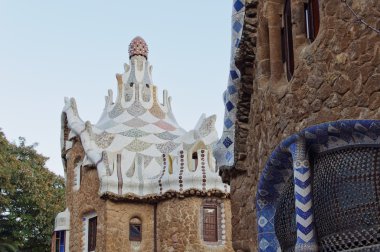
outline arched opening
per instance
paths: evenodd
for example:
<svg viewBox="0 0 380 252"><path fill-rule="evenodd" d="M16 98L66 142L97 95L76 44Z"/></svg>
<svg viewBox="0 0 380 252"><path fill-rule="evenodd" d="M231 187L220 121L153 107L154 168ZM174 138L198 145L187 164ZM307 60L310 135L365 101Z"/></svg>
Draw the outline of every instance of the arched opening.
<svg viewBox="0 0 380 252"><path fill-rule="evenodd" d="M204 142L202 141L197 141L189 151L188 158L189 161L190 159L189 169L190 167L191 171L195 171L197 168L199 162L198 161L199 157L197 152L199 151L197 150L206 150L207 148Z"/></svg>

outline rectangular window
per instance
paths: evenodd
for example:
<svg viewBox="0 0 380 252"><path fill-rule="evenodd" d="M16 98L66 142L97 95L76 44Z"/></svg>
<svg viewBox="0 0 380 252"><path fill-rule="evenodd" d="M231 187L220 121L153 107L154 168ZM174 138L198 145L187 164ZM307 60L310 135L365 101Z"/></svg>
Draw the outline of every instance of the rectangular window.
<svg viewBox="0 0 380 252"><path fill-rule="evenodd" d="M129 239L132 241L141 241L142 239L142 233L141 224L134 224L130 223L129 235Z"/></svg>
<svg viewBox="0 0 380 252"><path fill-rule="evenodd" d="M88 220L88 252L95 251L96 247L96 243L97 225L97 218L96 216L89 219Z"/></svg>
<svg viewBox="0 0 380 252"><path fill-rule="evenodd" d="M56 231L55 234L55 252L65 252L65 231Z"/></svg>
<svg viewBox="0 0 380 252"><path fill-rule="evenodd" d="M215 206L205 206L203 209L203 235L204 241L215 242L219 241L218 240L218 235L217 228L218 230L217 223L217 207Z"/></svg>
<svg viewBox="0 0 380 252"><path fill-rule="evenodd" d="M293 45L292 28L291 7L291 0L286 0L285 3L283 18L283 31L282 35L283 45L282 50L283 48L283 59L285 60L286 70L287 80L290 81L293 75L294 69L294 60Z"/></svg>
<svg viewBox="0 0 380 252"><path fill-rule="evenodd" d="M307 37L311 42L314 41L318 33L319 29L319 4L318 0L310 0L305 4L304 8L305 12L305 19L306 31Z"/></svg>

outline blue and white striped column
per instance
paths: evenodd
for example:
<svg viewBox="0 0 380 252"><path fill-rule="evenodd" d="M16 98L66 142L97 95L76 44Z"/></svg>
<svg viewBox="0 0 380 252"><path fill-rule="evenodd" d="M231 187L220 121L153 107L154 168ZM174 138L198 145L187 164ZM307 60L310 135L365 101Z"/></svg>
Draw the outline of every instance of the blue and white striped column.
<svg viewBox="0 0 380 252"><path fill-rule="evenodd" d="M296 220L297 230L297 241L295 247L295 252L305 252L318 251L318 246L316 236L316 232L314 224L312 196L312 183L311 172L308 154L306 150L305 138L299 137L290 147L293 159L293 165L294 179L295 191L294 189L295 197Z"/></svg>

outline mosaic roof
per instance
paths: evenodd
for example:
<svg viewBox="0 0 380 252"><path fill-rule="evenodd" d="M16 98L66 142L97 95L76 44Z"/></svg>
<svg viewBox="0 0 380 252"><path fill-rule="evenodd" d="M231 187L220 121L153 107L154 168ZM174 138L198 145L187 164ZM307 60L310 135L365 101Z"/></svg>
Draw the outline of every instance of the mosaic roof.
<svg viewBox="0 0 380 252"><path fill-rule="evenodd" d="M202 115L193 130L187 132L178 125L173 114L168 93L164 90L162 103L157 96L157 88L153 83L151 74L152 68L148 61L148 48L143 38L137 37L131 42L129 49L130 57L129 64L124 64L124 73L116 75L117 83L117 95L114 101L113 91L109 89L102 115L96 124L84 121L80 118L74 98L65 98L65 105L63 111L62 129L68 128L70 132L67 137L62 130L62 150L66 153L72 146L71 139L76 136L80 137L86 155L84 165L93 165L97 167L100 183L100 194L110 194L122 197L133 195L140 198L155 195L161 195L172 191L180 193L195 189L202 192L217 191L223 194L229 194L229 187L222 182L216 167L212 149L218 139L215 127L215 115L208 117Z"/></svg>

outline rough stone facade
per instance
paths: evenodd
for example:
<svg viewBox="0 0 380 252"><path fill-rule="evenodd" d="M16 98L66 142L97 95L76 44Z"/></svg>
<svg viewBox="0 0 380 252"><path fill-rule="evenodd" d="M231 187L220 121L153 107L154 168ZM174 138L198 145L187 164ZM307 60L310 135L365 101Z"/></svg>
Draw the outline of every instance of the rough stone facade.
<svg viewBox="0 0 380 252"><path fill-rule="evenodd" d="M95 168L89 167L83 167L83 173L80 190L76 191L73 190L74 176L74 168L79 160L83 160L84 153L82 145L79 139L77 137L73 142L73 147L68 152L66 156L68 156L67 163L66 195L66 205L71 210L70 227L70 251L83 251L84 246L83 235L83 231L84 225L82 219L84 215L93 212L97 212L98 220L97 245L100 251L105 251L106 246L105 237L106 232L105 225L106 220L105 215L106 201L100 198L97 193L99 186L98 174Z"/></svg>
<svg viewBox="0 0 380 252"><path fill-rule="evenodd" d="M157 220L158 230L160 230L158 234L159 251L185 251L189 252L204 251L216 252L229 251L233 251L231 241L231 224L230 203L228 199L210 199L213 203L220 205L222 204L222 207L218 207L218 217L219 227L218 234L223 241L223 237L225 246L221 243L208 243L203 240L200 232L202 224L202 219L201 215L202 205L205 200L204 198L197 198L192 198L178 199L176 198L159 203L157 209L158 213Z"/></svg>
<svg viewBox="0 0 380 252"><path fill-rule="evenodd" d="M153 218L154 214L153 205L128 202L129 203L119 202L114 202L107 199L106 208L106 251L145 251L154 251L154 220ZM141 242L129 240L129 221L135 217L140 219L142 223L142 238Z"/></svg>
<svg viewBox="0 0 380 252"><path fill-rule="evenodd" d="M380 119L380 39L380 35L360 22L355 22L355 18L348 7L349 6L370 25L380 28L380 2L375 0L342 1L338 0L319 0L320 23L319 32L315 40L311 44L307 39L305 29L304 6L305 1L297 0L291 1L294 56L295 70L291 81L286 80L281 52L281 37L282 15L285 1L279 0L265 1L251 0L246 2L246 15L241 45L236 60L242 74L239 95L235 150L235 165L228 175L231 186L231 200L234 249L238 251L257 251L257 223L255 215L255 200L257 181L269 155L284 138L306 127L325 122L343 119Z"/></svg>

